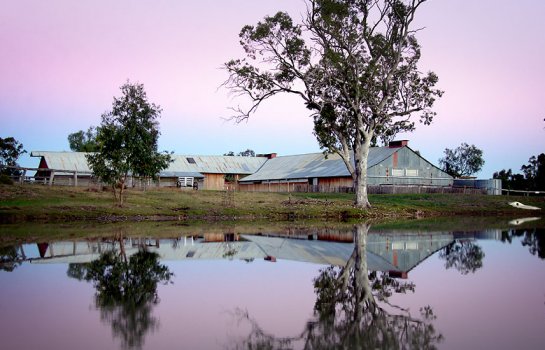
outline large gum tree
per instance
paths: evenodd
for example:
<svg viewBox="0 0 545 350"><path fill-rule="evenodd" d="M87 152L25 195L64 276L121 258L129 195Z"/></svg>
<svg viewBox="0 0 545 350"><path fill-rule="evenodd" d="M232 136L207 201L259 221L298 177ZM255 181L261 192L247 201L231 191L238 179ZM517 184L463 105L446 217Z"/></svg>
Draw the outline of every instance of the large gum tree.
<svg viewBox="0 0 545 350"><path fill-rule="evenodd" d="M251 102L248 106L234 108L235 114L231 117L238 122L245 120L256 111L262 102L280 93L298 94L311 112L314 120L314 133L324 152L340 154L354 181L357 207L370 207L367 192L367 162L370 146L374 140L388 141L398 133L415 130L415 119L428 125L436 114L432 110L434 102L443 93L435 87L439 77L432 72L422 73L417 66L421 52L412 25L417 9L427 0L307 0L307 11L301 23L296 23L285 11L266 17L255 26L245 25L240 32L240 42L246 53L246 58L232 60L224 64L229 76L224 84L233 94L249 97Z"/></svg>

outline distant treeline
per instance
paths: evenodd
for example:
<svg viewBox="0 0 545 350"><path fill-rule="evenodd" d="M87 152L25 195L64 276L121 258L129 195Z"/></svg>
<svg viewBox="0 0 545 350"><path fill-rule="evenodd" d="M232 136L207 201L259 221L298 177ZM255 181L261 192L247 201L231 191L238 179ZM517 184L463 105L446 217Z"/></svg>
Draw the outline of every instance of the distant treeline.
<svg viewBox="0 0 545 350"><path fill-rule="evenodd" d="M506 170L504 169L493 174L493 179L501 179L503 189L534 191L545 191L545 154L543 152L537 156L531 156L527 164L521 167L522 174L518 173L513 173L511 169Z"/></svg>

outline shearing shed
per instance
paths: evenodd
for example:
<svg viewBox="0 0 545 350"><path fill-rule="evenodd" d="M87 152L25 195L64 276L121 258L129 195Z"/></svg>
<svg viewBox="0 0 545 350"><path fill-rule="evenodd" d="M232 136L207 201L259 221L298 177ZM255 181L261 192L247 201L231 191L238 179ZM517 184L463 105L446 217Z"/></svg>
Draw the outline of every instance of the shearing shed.
<svg viewBox="0 0 545 350"><path fill-rule="evenodd" d="M309 154L277 157L269 160L255 173L242 179L238 184L241 191L302 192L352 192L354 184L352 178L340 156L336 154L313 153ZM453 178L411 149L405 140L392 142L387 147L372 147L369 152L368 163L368 186L371 193L379 187L381 192L388 192L388 189L415 187L420 191L423 187L430 188L435 188L452 186Z"/></svg>

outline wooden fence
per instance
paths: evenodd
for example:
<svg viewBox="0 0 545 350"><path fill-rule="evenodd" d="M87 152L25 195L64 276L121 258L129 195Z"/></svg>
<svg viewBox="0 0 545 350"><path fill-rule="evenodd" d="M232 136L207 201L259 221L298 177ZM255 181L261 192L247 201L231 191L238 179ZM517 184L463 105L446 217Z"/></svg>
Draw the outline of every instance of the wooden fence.
<svg viewBox="0 0 545 350"><path fill-rule="evenodd" d="M438 186L422 185L393 185L368 185L367 189L369 194L403 194L448 193L475 194L487 194L487 189L482 189L469 187ZM246 185L240 186L240 190L244 192L283 192L306 193L355 193L355 188L350 186L313 185L306 183L283 183L281 184L274 184L274 186L267 186L266 184L250 185Z"/></svg>

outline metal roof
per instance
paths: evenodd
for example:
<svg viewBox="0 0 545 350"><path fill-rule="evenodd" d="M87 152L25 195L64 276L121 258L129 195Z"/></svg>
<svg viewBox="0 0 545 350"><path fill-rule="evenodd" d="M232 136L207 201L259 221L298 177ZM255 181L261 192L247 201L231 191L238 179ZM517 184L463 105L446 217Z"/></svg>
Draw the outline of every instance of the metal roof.
<svg viewBox="0 0 545 350"><path fill-rule="evenodd" d="M43 157L49 169L60 170L76 171L84 173L90 173L92 172L88 165L86 158L85 159L86 152L64 152L42 151L31 151L31 157Z"/></svg>
<svg viewBox="0 0 545 350"><path fill-rule="evenodd" d="M173 155L173 161L168 168L164 170L165 173L172 172L194 172L205 173L228 174L253 174L267 161L267 157L253 157L231 156L210 156L188 155Z"/></svg>
<svg viewBox="0 0 545 350"><path fill-rule="evenodd" d="M172 155L173 161L168 168L160 173L161 176L186 176L203 177L202 173L233 174L253 174L267 161L266 157L219 156L176 155ZM31 157L43 157L45 160L49 169L85 172L92 173L85 158L86 152L61 152L39 151L31 151Z"/></svg>
<svg viewBox="0 0 545 350"><path fill-rule="evenodd" d="M347 243L254 235L241 235L244 241L226 242L205 242L200 239L187 238L177 241L170 239L161 239L159 246L151 246L146 249L159 253L162 260L207 260L230 259L262 259L269 255L278 259L303 262L324 265L344 266L354 251L354 243ZM370 271L397 271L408 272L432 254L454 241L453 233L430 232L425 235L394 233L371 234L367 235L367 266ZM118 251L120 246L112 242L72 242L63 241L49 243L43 257L29 257L33 263L78 263L89 262L98 258L101 252L111 250ZM123 241L125 253L129 256L137 252L139 248L128 240Z"/></svg>
<svg viewBox="0 0 545 350"><path fill-rule="evenodd" d="M243 182L271 180L300 179L320 177L349 177L350 174L344 162L338 154L328 154L327 159L323 153L314 153L310 154L277 157L269 160L255 173L241 180ZM374 147L369 150L368 164L368 168L378 164L402 148Z"/></svg>

